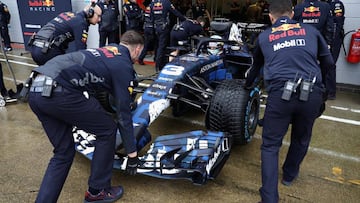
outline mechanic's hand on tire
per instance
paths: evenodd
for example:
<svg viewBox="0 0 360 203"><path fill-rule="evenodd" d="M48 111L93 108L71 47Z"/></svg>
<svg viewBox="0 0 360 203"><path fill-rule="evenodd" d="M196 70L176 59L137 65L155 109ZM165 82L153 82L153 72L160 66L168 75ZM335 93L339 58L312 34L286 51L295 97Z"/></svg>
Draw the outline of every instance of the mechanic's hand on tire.
<svg viewBox="0 0 360 203"><path fill-rule="evenodd" d="M140 161L137 156L135 157L128 157L126 169L126 172L131 175L135 175L137 172L137 168L140 162Z"/></svg>

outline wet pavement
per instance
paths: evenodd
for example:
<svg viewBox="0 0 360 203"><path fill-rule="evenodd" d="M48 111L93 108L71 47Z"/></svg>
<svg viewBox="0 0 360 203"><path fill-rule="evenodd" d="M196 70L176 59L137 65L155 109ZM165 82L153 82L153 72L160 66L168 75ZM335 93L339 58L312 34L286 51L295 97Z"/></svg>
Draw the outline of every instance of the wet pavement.
<svg viewBox="0 0 360 203"><path fill-rule="evenodd" d="M313 132L313 136L310 149L301 167L299 178L289 187L279 184L280 202L337 202L356 203L360 201L360 94L342 91L337 93L337 100L327 101L327 108L323 116L316 121ZM169 180L159 179L142 175L130 176L118 170L114 170L113 177L113 185L120 184L124 186L126 192L120 202L244 202L258 202L260 198L258 190L261 185L260 148L261 142L261 128L258 128L255 137L249 144L233 147L230 157L217 178L209 181L204 186L196 186L187 180ZM8 104L0 110L0 203L17 202L34 202L45 170L52 153L52 148L44 132L40 123L27 104L18 102L19 103ZM151 125L149 129L153 136L170 134L201 129L205 129L203 119L203 113L199 111L192 111L181 117L173 117L168 109L164 114ZM58 202L82 202L87 185L90 168L90 161L77 153L69 175ZM15 49L7 55L19 83L25 81L34 65L29 54L22 49ZM4 61L4 56L0 55L6 86L15 90L15 85ZM143 75L148 75L154 72L154 67L149 65L143 66L136 65L137 72ZM289 144L290 136L286 135L280 153L280 164L284 160Z"/></svg>

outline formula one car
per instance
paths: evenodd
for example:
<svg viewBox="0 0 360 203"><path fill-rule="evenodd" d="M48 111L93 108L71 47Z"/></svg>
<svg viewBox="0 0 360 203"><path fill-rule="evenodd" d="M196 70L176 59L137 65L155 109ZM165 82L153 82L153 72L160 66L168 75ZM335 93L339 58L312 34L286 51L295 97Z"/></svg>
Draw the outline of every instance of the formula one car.
<svg viewBox="0 0 360 203"><path fill-rule="evenodd" d="M139 96L133 108L133 120L134 132L138 142L137 147L140 152L150 141L152 136L147 129L155 119L159 117L165 109L172 108L173 116L181 116L188 109L195 108L203 110L205 114L205 124L207 131L198 130L171 135L162 135L157 137L144 155L139 157L141 163L138 167L138 173L151 176L168 179L189 179L195 184L203 184L209 179L215 178L220 171L229 156L233 143L245 144L251 141L256 129L259 115L260 97L260 90L257 86L250 89L243 88L244 80L247 70L253 65L253 59L246 46L240 42L210 37L200 39L193 51L177 56L171 62L167 63L159 73L152 77L139 78L140 84L135 90ZM76 145L76 150L90 159L92 158L96 136L75 128L73 134ZM111 95L101 94L96 96L107 111L114 112L111 102ZM119 153L115 157L114 169L125 170L127 159L126 155ZM232 22L217 23L212 26L216 32L223 33L230 30ZM121 137L118 132L116 147L119 152L122 148Z"/></svg>

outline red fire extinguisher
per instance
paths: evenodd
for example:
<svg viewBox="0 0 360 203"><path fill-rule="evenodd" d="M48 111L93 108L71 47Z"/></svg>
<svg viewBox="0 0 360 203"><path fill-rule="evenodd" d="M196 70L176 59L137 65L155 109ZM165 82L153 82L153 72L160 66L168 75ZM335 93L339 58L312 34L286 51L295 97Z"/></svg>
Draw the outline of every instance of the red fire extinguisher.
<svg viewBox="0 0 360 203"><path fill-rule="evenodd" d="M360 61L360 29L359 29L354 33L352 34L350 44L349 50L349 54L348 54L347 58L346 58L349 63L359 63ZM355 31L354 29L353 33Z"/></svg>

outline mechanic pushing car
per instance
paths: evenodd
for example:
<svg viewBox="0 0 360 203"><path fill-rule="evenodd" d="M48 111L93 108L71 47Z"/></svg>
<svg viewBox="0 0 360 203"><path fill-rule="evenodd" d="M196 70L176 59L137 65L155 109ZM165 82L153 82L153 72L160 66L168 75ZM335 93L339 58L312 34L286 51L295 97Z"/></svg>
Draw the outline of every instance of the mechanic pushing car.
<svg viewBox="0 0 360 203"><path fill-rule="evenodd" d="M31 55L33 59L38 65L42 65L52 58L58 55L65 54L68 48L69 43L73 41L75 42L75 51L83 49L86 49L87 38L90 24L95 25L100 22L101 18L102 12L101 8L94 2L92 2L91 5L86 6L84 10L78 13L68 12L64 12L60 14L49 22L44 26L35 34L30 39L28 44L30 48Z"/></svg>
<svg viewBox="0 0 360 203"><path fill-rule="evenodd" d="M286 159L282 167L283 171L282 179L282 183L287 186L291 185L294 180L299 176L299 168L307 152L311 138L313 125L316 118L322 113L321 108L323 101L324 88L323 85L328 68L333 65L333 61L332 56L325 40L319 31L312 26L295 21L291 19L293 15L292 5L289 0L279 0L272 2L269 9L272 26L260 34L254 54L254 64L246 81L246 87L251 87L262 66L264 67L264 78L268 94L267 103L264 115L261 151L262 185L260 189L260 194L263 202L270 203L275 203L279 201L278 186L278 167L279 151L284 137L288 129L290 123L292 124L291 131L291 142Z"/></svg>
<svg viewBox="0 0 360 203"><path fill-rule="evenodd" d="M133 131L132 117L130 107L132 90L135 77L135 72L132 64L138 57L143 48L143 37L135 31L127 31L121 36L120 45L112 44L101 48L82 50L58 56L49 61L44 65L33 69L37 74L32 83L29 95L29 105L41 122L48 137L54 148L54 154L50 161L41 185L36 202L56 202L58 198L73 161L75 153L74 140L72 134L73 125L96 135L95 148L91 165L91 174L88 181L89 188L85 195L85 202L113 202L122 197L123 191L122 186L111 187L111 181L115 150L115 136L117 129L119 129L128 157L126 171L132 175L136 174L138 162L136 143ZM114 122L114 118L107 113L95 97L86 92L106 91L114 96L117 113L117 122Z"/></svg>
<svg viewBox="0 0 360 203"><path fill-rule="evenodd" d="M165 65L167 62L167 60L165 52L167 45L168 47L169 40L169 36L170 32L169 23L170 23L169 18L170 12L174 14L176 16L182 21L186 20L186 18L177 10L175 8L172 3L168 0L153 0L150 5L151 13L151 17L149 18L153 19L155 29L155 33L158 40L158 44L156 54L156 58L155 67L157 72L161 70Z"/></svg>

